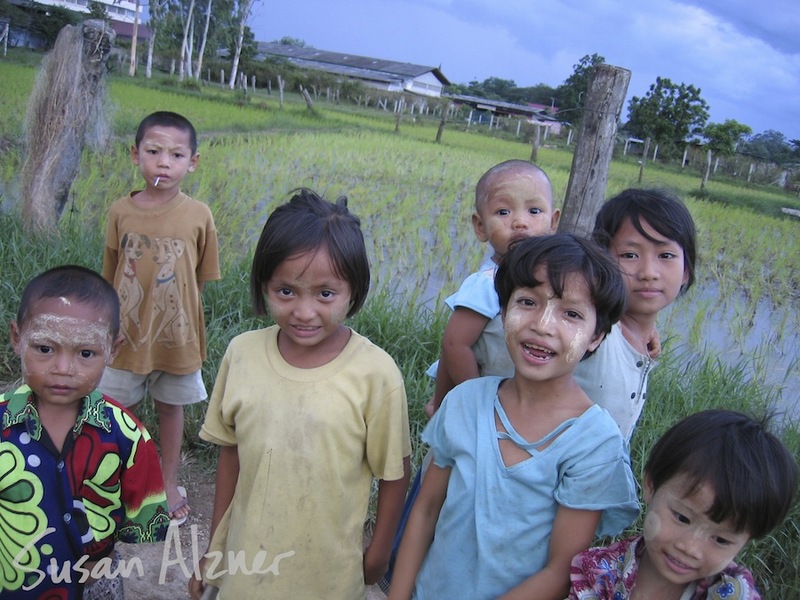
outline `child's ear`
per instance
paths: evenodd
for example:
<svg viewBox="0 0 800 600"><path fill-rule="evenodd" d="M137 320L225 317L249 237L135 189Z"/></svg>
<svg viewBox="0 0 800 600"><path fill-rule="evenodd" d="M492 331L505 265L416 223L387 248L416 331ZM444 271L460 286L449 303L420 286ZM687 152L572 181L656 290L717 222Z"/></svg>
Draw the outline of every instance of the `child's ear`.
<svg viewBox="0 0 800 600"><path fill-rule="evenodd" d="M115 359L119 351L122 344L124 343L125 339L122 334L118 334L118 336L112 341L112 345L111 349L110 356L108 363L109 364Z"/></svg>
<svg viewBox="0 0 800 600"><path fill-rule="evenodd" d="M552 215L550 233L555 234L557 231L560 220L561 213L560 209L554 209Z"/></svg>
<svg viewBox="0 0 800 600"><path fill-rule="evenodd" d="M604 332L600 332L592 339L587 347L587 352L594 352L598 348L600 344L605 338L606 334Z"/></svg>
<svg viewBox="0 0 800 600"><path fill-rule="evenodd" d="M199 162L200 157L199 153L195 153L190 160L190 163L188 169L189 172L193 172L196 168Z"/></svg>
<svg viewBox="0 0 800 600"><path fill-rule="evenodd" d="M652 479L648 473L645 473L643 480L643 499L646 504L649 504L651 501L655 492L653 484Z"/></svg>
<svg viewBox="0 0 800 600"><path fill-rule="evenodd" d="M133 164L138 166L139 164L139 153L138 148L135 144L131 146L130 153Z"/></svg>
<svg viewBox="0 0 800 600"><path fill-rule="evenodd" d="M21 357L21 350L20 346L21 336L20 331L18 325L16 321L11 321L10 326L10 341L15 354Z"/></svg>
<svg viewBox="0 0 800 600"><path fill-rule="evenodd" d="M472 223L474 231L476 236L480 242L484 243L488 241L488 237L485 231L484 224L479 214L476 211L472 216Z"/></svg>

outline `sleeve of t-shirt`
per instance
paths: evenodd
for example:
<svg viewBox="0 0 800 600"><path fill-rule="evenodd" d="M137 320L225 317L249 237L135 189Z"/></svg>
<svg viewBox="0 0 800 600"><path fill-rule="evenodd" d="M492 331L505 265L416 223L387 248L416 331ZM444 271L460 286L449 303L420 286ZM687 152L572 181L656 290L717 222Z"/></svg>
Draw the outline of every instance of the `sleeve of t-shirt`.
<svg viewBox="0 0 800 600"><path fill-rule="evenodd" d="M499 299L495 290L493 277L494 269L484 269L468 276L457 291L445 300L446 305L452 310L459 308L466 308L490 319L494 318L500 311Z"/></svg>
<svg viewBox="0 0 800 600"><path fill-rule="evenodd" d="M560 482L554 494L558 503L567 507L580 510L598 510L603 512L597 535L616 535L632 522L639 513L635 481L630 466L630 460L618 428L607 412L595 406L590 421L581 435L582 443L576 443L568 460L564 461L560 475Z"/></svg>
<svg viewBox="0 0 800 600"><path fill-rule="evenodd" d="M376 368L372 375L380 374L381 382L370 386L375 392L374 397L369 398L366 409L365 419L367 426L366 455L371 472L376 479L391 481L401 479L404 474L404 458L410 455L411 450L406 393L401 373L392 360L386 355L387 364Z"/></svg>
<svg viewBox="0 0 800 600"><path fill-rule="evenodd" d="M228 376L230 365L231 346L229 345L221 362L207 409L204 422L199 433L200 439L222 446L230 446L237 445L236 433L234 424L226 419L223 413L225 394L228 383Z"/></svg>

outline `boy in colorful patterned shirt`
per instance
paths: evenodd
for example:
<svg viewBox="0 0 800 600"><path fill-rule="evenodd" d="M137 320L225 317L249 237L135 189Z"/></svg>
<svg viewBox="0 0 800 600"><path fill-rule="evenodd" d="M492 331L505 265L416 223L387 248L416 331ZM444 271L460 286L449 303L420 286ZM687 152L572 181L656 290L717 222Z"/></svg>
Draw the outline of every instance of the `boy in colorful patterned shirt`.
<svg viewBox="0 0 800 600"><path fill-rule="evenodd" d="M34 278L24 289L16 320L11 322L10 337L15 353L20 356L25 385L0 396L0 505L3 509L0 524L0 596L4 599L51 599L68 600L93 597L114 598L112 593L92 593L105 585L98 578L115 572L114 542L151 542L164 540L169 522L157 450L145 428L130 412L96 390L97 383L119 347L119 301L114 288L97 273L76 265L54 268Z"/></svg>

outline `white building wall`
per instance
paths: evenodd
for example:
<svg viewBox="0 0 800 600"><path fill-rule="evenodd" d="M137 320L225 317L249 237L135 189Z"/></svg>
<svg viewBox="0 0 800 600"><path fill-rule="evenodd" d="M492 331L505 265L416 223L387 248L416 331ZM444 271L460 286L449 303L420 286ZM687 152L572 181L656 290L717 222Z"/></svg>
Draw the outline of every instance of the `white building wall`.
<svg viewBox="0 0 800 600"><path fill-rule="evenodd" d="M97 0L101 3L105 5L107 13L112 20L133 23L135 14L136 4L127 0ZM38 4L61 7L78 12L89 13L89 0L35 0ZM141 6L140 8L140 21L141 19Z"/></svg>

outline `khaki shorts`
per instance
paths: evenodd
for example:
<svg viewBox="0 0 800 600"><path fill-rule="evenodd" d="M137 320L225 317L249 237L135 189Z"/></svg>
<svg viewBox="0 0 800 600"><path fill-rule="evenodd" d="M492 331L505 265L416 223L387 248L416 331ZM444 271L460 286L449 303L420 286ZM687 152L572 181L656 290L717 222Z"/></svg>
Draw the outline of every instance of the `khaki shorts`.
<svg viewBox="0 0 800 600"><path fill-rule="evenodd" d="M207 400L207 392L203 382L200 370L190 374L182 375L175 375L159 371L155 371L147 375L141 375L128 371L107 367L98 386L100 391L126 407L131 407L139 403L148 391L151 397L165 404L176 405L188 405Z"/></svg>

